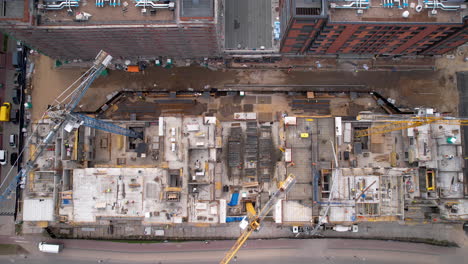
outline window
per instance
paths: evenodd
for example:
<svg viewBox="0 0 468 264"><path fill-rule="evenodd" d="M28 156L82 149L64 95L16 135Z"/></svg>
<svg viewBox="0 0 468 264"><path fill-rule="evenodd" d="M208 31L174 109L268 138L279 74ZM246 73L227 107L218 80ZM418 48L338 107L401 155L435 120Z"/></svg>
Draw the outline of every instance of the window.
<svg viewBox="0 0 468 264"><path fill-rule="evenodd" d="M311 32L314 28L314 26L308 25L304 26L303 26L300 31L303 33L306 32Z"/></svg>

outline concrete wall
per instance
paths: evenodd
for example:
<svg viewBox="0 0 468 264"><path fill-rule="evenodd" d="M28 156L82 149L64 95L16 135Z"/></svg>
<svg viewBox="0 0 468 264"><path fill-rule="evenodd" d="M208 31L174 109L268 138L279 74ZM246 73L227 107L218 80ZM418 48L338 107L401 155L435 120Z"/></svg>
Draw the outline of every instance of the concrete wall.
<svg viewBox="0 0 468 264"><path fill-rule="evenodd" d="M160 56L174 58L192 58L217 56L219 54L215 24L184 25L183 26L169 25L163 27L139 25L124 26L71 27L27 27L21 28L5 27L1 30L24 42L29 46L47 55L57 59L73 59L92 60L101 48L105 50L117 58L156 57Z"/></svg>

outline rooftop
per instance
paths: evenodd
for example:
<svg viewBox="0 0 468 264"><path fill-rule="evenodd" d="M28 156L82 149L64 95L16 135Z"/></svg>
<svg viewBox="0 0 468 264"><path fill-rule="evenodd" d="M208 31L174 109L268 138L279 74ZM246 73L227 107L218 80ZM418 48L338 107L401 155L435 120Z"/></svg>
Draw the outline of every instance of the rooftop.
<svg viewBox="0 0 468 264"><path fill-rule="evenodd" d="M22 19L24 14L25 0L18 0L16 1L0 1L0 20L7 19ZM26 3L27 5L27 0Z"/></svg>
<svg viewBox="0 0 468 264"><path fill-rule="evenodd" d="M435 23L461 23L463 16L467 14L466 5L463 5L463 1L449 1L439 2L438 7L434 9L431 1L425 1L425 5L420 5L418 0L390 0L383 2L379 0L345 1L338 1L330 0L329 11L330 20L334 22L404 22Z"/></svg>
<svg viewBox="0 0 468 264"><path fill-rule="evenodd" d="M209 18L213 17L214 13L213 11L214 9L214 0L182 0L181 3L181 17L202 18Z"/></svg>
<svg viewBox="0 0 468 264"><path fill-rule="evenodd" d="M273 32L272 9L272 5L271 0L258 0L254 1L244 0L227 0L225 5L225 47L228 49L233 49L238 50L245 49L254 50L252 49L260 50L263 45L263 49L271 49L273 45Z"/></svg>
<svg viewBox="0 0 468 264"><path fill-rule="evenodd" d="M48 198L48 199L24 199L23 220L26 221L53 221L54 217L54 203L53 199Z"/></svg>
<svg viewBox="0 0 468 264"><path fill-rule="evenodd" d="M172 2L163 6L154 7L148 6L145 8L141 6L142 2L126 1L115 0L109 1L94 1L87 4L83 2L78 2L77 6L70 8L66 7L59 9L50 9L55 7L50 5L58 2L50 2L47 0L42 0L43 7L39 9L40 18L38 18L38 24L54 24L58 23L75 25L79 23L84 25L89 24L114 24L118 22L135 23L146 23L159 22L157 23L172 22L175 20L175 14L180 8ZM86 15L85 13L92 15L87 19L79 16ZM147 2L153 3L151 0Z"/></svg>

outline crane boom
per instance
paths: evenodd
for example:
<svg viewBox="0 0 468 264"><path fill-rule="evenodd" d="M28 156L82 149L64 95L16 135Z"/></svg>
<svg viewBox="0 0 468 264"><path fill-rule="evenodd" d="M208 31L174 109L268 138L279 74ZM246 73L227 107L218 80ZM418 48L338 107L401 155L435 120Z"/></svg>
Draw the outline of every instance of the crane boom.
<svg viewBox="0 0 468 264"><path fill-rule="evenodd" d="M68 114L75 108L90 86L91 84L97 77L109 64L113 57L103 51L100 51L95 60L92 67L86 72L87 75L83 81L79 84L77 88L68 95L65 94L71 87L67 88L58 98L60 100L55 100L56 104L50 108L48 113L55 124L44 139L38 145L31 157L26 163L24 167L10 182L1 192L0 201L3 200L8 199L10 195L16 188L19 180L27 175L33 168L37 160L52 141L64 123L69 119ZM6 181L3 181L0 187L2 187ZM63 107L62 104L66 104Z"/></svg>
<svg viewBox="0 0 468 264"><path fill-rule="evenodd" d="M368 136L374 134L382 134L405 129L412 128L440 121L443 118L437 117L411 117L406 120L386 121L382 122L388 122L384 124L372 126L366 129L359 130L355 130L354 137L361 137Z"/></svg>
<svg viewBox="0 0 468 264"><path fill-rule="evenodd" d="M55 105L48 109L47 114L54 124L47 135L38 145L31 157L26 163L24 167L10 182L2 191L2 188L7 181L8 175L0 186L0 201L8 199L10 195L16 188L20 179L24 179L33 168L37 160L42 154L50 143L54 140L58 132L65 123L80 123L84 125L103 130L109 132L136 138L142 138L142 134L110 123L73 112L93 82L111 62L112 58L107 52L100 51L96 57L92 67L83 75L58 96L55 100ZM75 89L70 91L71 88L79 82L83 78L84 78Z"/></svg>
<svg viewBox="0 0 468 264"><path fill-rule="evenodd" d="M397 117L394 114L389 116L379 116L379 118L385 117L389 118L384 120L378 119L373 119L370 121L382 123L384 124L374 125L365 129L355 129L354 134L355 137L363 137L373 135L389 133L389 132L412 128L429 124L450 125L458 125L463 126L468 125L468 120L465 118L455 118L439 116L410 116L404 115ZM359 116L357 120L361 120Z"/></svg>
<svg viewBox="0 0 468 264"><path fill-rule="evenodd" d="M228 264L231 260L254 231L258 231L260 227L260 224L278 201L282 194L286 195L290 190L295 183L296 179L294 175L289 174L287 178L283 181L279 183L279 187L277 191L273 194L269 200L257 215L251 216L248 227L245 229L241 235L236 241L232 248L228 251L224 257L220 262L220 264Z"/></svg>
<svg viewBox="0 0 468 264"><path fill-rule="evenodd" d="M137 138L143 138L143 137L142 133L139 133L130 129L124 128L108 122L90 117L89 116L73 112L69 114L78 120L83 122L83 125L101 130L116 134Z"/></svg>

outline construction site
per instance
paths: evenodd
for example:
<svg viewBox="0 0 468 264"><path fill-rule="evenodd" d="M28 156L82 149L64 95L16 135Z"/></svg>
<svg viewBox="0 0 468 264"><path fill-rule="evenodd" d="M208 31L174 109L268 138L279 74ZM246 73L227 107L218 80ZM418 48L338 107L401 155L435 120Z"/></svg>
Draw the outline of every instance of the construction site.
<svg viewBox="0 0 468 264"><path fill-rule="evenodd" d="M72 263L88 260L100 263L147 262L177 260L181 263L209 263L225 252L220 264L237 261L237 253L244 247L241 263L288 261L292 264L312 262L312 255L324 263L344 263L383 260L390 263L399 251L405 262L423 255L452 257L468 245L468 155L468 7L464 0L16 0L0 0L0 231L0 246L7 245L15 255L9 261L57 260ZM373 239L423 243L448 247L438 253L403 244L390 249L369 240ZM438 258L440 263L459 263ZM295 238L308 239L298 244ZM339 239L356 239L350 243Z"/></svg>
<svg viewBox="0 0 468 264"><path fill-rule="evenodd" d="M31 123L27 150L29 161L20 176L23 199L20 209L25 232L41 232L44 228L56 236L83 238L162 237L169 226L230 226L259 213L263 222L285 227L299 226L322 229L347 226L357 233L357 224L367 222L408 222L459 221L466 220L467 211L462 138L462 127L467 121L424 107L414 109L397 107L388 99L363 87L329 87L325 90L265 91L250 91L208 88L197 91L120 91L104 95L107 101L92 111L81 111L80 99L111 58L97 60L75 89L61 95L64 99L56 99L57 105L50 105L42 117ZM107 232L93 232L99 227L108 227ZM28 115L37 116L33 107Z"/></svg>

